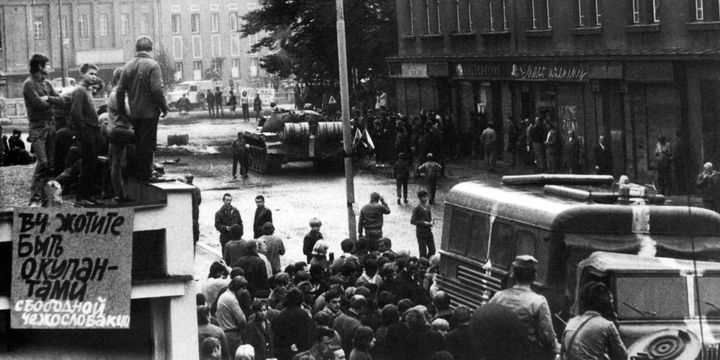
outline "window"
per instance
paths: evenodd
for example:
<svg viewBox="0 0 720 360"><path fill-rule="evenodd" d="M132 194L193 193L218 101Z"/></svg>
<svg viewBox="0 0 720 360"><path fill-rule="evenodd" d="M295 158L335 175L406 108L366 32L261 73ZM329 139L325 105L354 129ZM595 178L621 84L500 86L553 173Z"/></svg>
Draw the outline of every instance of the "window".
<svg viewBox="0 0 720 360"><path fill-rule="evenodd" d="M696 0L695 3L696 8L696 12L695 19L698 20L703 20L704 18L704 12L703 14L704 9L703 4L703 0Z"/></svg>
<svg viewBox="0 0 720 360"><path fill-rule="evenodd" d="M70 35L70 32L68 19L68 15L64 15L62 16L61 25L63 33L62 35L64 39L69 39Z"/></svg>
<svg viewBox="0 0 720 360"><path fill-rule="evenodd" d="M181 31L181 21L180 14L173 14L171 18L171 21L172 25L171 24L173 34L179 34Z"/></svg>
<svg viewBox="0 0 720 360"><path fill-rule="evenodd" d="M234 78L239 78L240 76L240 59L238 58L233 58L231 61L231 77Z"/></svg>
<svg viewBox="0 0 720 360"><path fill-rule="evenodd" d="M427 25L427 30L426 34L441 34L440 11L440 0L425 0L425 5Z"/></svg>
<svg viewBox="0 0 720 360"><path fill-rule="evenodd" d="M150 31L150 15L146 13L142 13L140 17L140 34L143 35L148 35Z"/></svg>
<svg viewBox="0 0 720 360"><path fill-rule="evenodd" d="M509 269L514 256L514 245L513 236L514 228L509 224L495 221L492 226L492 234L490 246L490 258L493 265L505 270Z"/></svg>
<svg viewBox="0 0 720 360"><path fill-rule="evenodd" d="M532 30L552 29L551 20L549 4L550 6L550 0L529 0L529 5L531 16L530 22L530 26Z"/></svg>
<svg viewBox="0 0 720 360"><path fill-rule="evenodd" d="M198 35L196 35L192 37L192 47L193 57L196 58L202 58L202 50L201 37Z"/></svg>
<svg viewBox="0 0 720 360"><path fill-rule="evenodd" d="M34 30L34 38L37 39L43 39L44 37L44 29L43 25L44 21L44 17L35 17L34 20L33 24Z"/></svg>
<svg viewBox="0 0 720 360"><path fill-rule="evenodd" d="M106 14L101 14L98 19L98 32L99 36L104 37L108 36L108 15Z"/></svg>
<svg viewBox="0 0 720 360"><path fill-rule="evenodd" d="M414 12L413 1L415 0L409 0L407 1L408 5L408 10L409 32L410 36L415 34L414 25Z"/></svg>
<svg viewBox="0 0 720 360"><path fill-rule="evenodd" d="M251 62L250 69L250 76L253 77L258 77L259 75L259 65L258 67L259 61L257 57L253 57L250 61Z"/></svg>
<svg viewBox="0 0 720 360"><path fill-rule="evenodd" d="M240 39L239 34L233 34L232 36L231 34L230 45L230 50L231 56L239 56L240 54Z"/></svg>
<svg viewBox="0 0 720 360"><path fill-rule="evenodd" d="M191 15L191 32L195 33L199 33L200 31L200 15L196 13L195 13Z"/></svg>
<svg viewBox="0 0 720 360"><path fill-rule="evenodd" d="M79 31L79 36L83 38L85 38L89 37L89 14L81 14L79 17L78 21Z"/></svg>
<svg viewBox="0 0 720 360"><path fill-rule="evenodd" d="M211 49L212 53L212 57L221 57L221 48L220 35L212 35L211 38L211 45L212 45Z"/></svg>
<svg viewBox="0 0 720 360"><path fill-rule="evenodd" d="M175 60L179 60L183 59L183 46L182 37L178 36L174 36L172 40L173 40L173 57Z"/></svg>
<svg viewBox="0 0 720 360"><path fill-rule="evenodd" d="M121 34L124 35L129 35L130 21L130 17L128 13L122 13L120 19L121 17Z"/></svg>
<svg viewBox="0 0 720 360"><path fill-rule="evenodd" d="M219 32L219 13L212 13L211 16L211 32Z"/></svg>
<svg viewBox="0 0 720 360"><path fill-rule="evenodd" d="M247 4L247 9L251 11L253 11L257 9L258 5L257 3L253 2Z"/></svg>
<svg viewBox="0 0 720 360"><path fill-rule="evenodd" d="M176 62L174 65L174 71L175 69L174 77L175 81L182 81L183 77L183 63L181 62Z"/></svg>
<svg viewBox="0 0 720 360"><path fill-rule="evenodd" d="M593 26L597 27L602 25L600 20L601 16L599 4L600 0L577 0L578 27Z"/></svg>
<svg viewBox="0 0 720 360"><path fill-rule="evenodd" d="M488 26L487 30L490 32L503 32L508 30L507 16L506 11L506 0L487 0L487 13L489 16L488 22Z"/></svg>
<svg viewBox="0 0 720 360"><path fill-rule="evenodd" d="M650 24L659 23L659 0L630 0L632 13L632 24ZM704 6L702 9L703 14L703 18L705 18ZM696 7L697 5L697 0L696 1Z"/></svg>
<svg viewBox="0 0 720 360"><path fill-rule="evenodd" d="M472 20L472 0L455 0L456 16L457 27L456 31L459 33L468 33L474 31Z"/></svg>
<svg viewBox="0 0 720 360"><path fill-rule="evenodd" d="M694 14L693 16L695 21L720 21L720 0L694 0L695 5L694 10Z"/></svg>
<svg viewBox="0 0 720 360"><path fill-rule="evenodd" d="M237 31L238 29L238 16L237 12L231 12L229 15L229 22L230 30L233 31Z"/></svg>
<svg viewBox="0 0 720 360"><path fill-rule="evenodd" d="M202 65L202 61L194 61L193 64L193 80L201 80L202 78L202 69L203 69Z"/></svg>

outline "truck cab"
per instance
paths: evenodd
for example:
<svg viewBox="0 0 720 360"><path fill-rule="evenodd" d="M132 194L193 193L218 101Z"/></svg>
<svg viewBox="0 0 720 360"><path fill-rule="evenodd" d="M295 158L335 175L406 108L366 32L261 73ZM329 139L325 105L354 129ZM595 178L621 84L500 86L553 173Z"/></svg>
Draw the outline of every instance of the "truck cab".
<svg viewBox="0 0 720 360"><path fill-rule="evenodd" d="M618 329L631 357L655 359L720 359L718 347L720 343L720 263L604 252L595 252L578 264L578 278L575 299L579 297L580 290L590 281L602 281L612 293L618 322ZM577 302L573 306L576 315L584 312Z"/></svg>

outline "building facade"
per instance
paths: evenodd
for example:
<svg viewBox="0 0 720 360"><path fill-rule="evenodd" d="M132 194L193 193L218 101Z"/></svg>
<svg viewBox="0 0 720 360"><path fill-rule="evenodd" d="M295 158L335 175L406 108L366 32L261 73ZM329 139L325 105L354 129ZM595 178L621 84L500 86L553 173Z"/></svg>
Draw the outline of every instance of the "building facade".
<svg viewBox="0 0 720 360"><path fill-rule="evenodd" d="M113 69L122 65L135 55L135 39L141 35L147 35L154 39L158 39L158 5L156 1L130 0L120 2L108 0L36 0L31 2L22 0L7 0L0 3L0 72L6 76L8 85L1 89L3 96L10 98L21 97L21 84L28 75L28 62L33 53L41 53L50 57L54 71L49 78L58 78L62 77L61 44L63 48L66 70L69 77L79 78L78 68L82 63L91 62L99 66L99 76L107 82L111 79Z"/></svg>
<svg viewBox="0 0 720 360"><path fill-rule="evenodd" d="M635 181L648 184L655 174L655 145L659 136L668 137L675 148L677 187L686 189L704 160L720 163L720 128L716 120L720 113L717 96L720 91L720 36L720 3L716 0L625 0L621 1L591 0L553 1L549 0L397 0L399 55L390 59L390 76L396 78L396 92L399 111L411 114L422 108L448 111L461 132L481 131L484 123L492 121L501 135L507 132L508 116L518 120L539 116L556 122L564 134L573 129L583 139L587 171L593 168L592 152L600 134L608 138L612 150L614 175L627 174Z"/></svg>
<svg viewBox="0 0 720 360"><path fill-rule="evenodd" d="M260 67L260 59L262 53L249 53L251 45L257 42L260 34L242 38L238 32L242 24L241 17L259 6L257 1L243 0L213 0L209 1L187 0L159 0L160 5L161 41L175 67L175 77L176 81L207 80L220 80L225 86L260 87L267 87L272 81ZM209 78L208 69L215 69L215 77Z"/></svg>

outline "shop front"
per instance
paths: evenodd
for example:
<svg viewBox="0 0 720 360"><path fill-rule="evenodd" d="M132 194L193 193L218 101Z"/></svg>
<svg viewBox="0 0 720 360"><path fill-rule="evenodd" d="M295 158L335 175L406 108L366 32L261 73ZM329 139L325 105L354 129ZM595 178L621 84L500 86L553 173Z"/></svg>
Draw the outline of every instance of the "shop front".
<svg viewBox="0 0 720 360"><path fill-rule="evenodd" d="M450 101L449 74L447 62L390 62L389 67L389 76L395 80L397 99L397 111L407 115L418 114L422 108L427 111L449 112L451 105Z"/></svg>

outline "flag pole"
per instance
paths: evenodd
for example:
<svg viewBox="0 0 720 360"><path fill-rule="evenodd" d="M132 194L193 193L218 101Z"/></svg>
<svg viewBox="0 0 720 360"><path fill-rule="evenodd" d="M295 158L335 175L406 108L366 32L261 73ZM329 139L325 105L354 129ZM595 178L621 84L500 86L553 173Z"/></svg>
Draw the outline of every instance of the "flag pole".
<svg viewBox="0 0 720 360"><path fill-rule="evenodd" d="M337 26L338 61L339 69L340 95L341 110L342 112L344 159L344 164L346 183L346 191L348 218L348 238L353 241L357 241L356 230L356 223L354 207L354 178L352 164L353 143L352 139L350 121L349 96L345 32L344 9L343 0L336 0Z"/></svg>

